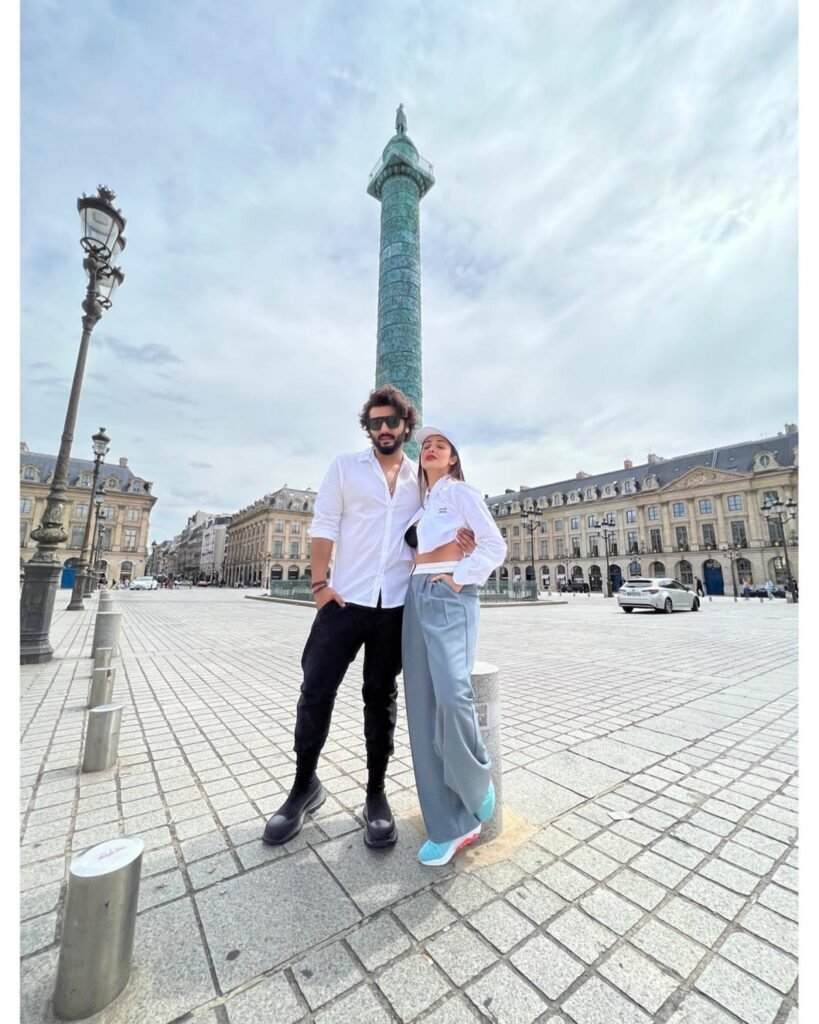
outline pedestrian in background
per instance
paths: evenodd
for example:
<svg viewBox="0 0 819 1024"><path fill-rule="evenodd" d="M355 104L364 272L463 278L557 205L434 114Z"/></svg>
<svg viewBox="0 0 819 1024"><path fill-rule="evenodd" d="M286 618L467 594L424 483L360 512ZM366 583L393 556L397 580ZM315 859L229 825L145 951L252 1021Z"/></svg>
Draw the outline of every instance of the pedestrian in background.
<svg viewBox="0 0 819 1024"><path fill-rule="evenodd" d="M773 582L769 579L767 579L764 585L764 587L770 600L773 600L774 594L774 586Z"/></svg>
<svg viewBox="0 0 819 1024"><path fill-rule="evenodd" d="M701 597L705 596L704 588L701 580L697 577L695 577L695 591L697 595Z"/></svg>

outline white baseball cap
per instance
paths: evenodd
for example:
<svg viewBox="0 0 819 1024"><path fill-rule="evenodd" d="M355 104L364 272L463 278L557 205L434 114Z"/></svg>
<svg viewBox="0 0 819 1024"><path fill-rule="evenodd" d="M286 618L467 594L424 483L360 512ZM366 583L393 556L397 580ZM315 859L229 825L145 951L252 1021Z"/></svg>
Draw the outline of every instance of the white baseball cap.
<svg viewBox="0 0 819 1024"><path fill-rule="evenodd" d="M444 437L454 449L459 450L459 446L451 433L445 429L434 426L423 426L417 433L413 439L417 443L421 445L430 437L437 435Z"/></svg>

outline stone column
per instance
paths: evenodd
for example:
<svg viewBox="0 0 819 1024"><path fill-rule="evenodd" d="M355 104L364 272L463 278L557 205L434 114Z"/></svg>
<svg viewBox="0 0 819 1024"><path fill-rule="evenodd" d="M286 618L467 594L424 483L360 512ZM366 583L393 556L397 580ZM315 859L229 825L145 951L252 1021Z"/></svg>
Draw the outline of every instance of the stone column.
<svg viewBox="0 0 819 1024"><path fill-rule="evenodd" d="M406 120L400 107L396 122L396 133L388 143L370 176L367 192L382 203L380 249L376 372L375 385L392 384L405 393L418 411L420 426L422 410L422 366L419 203L435 182L432 165L420 157L415 146L406 134ZM418 446L411 442L405 449L409 458L418 458Z"/></svg>

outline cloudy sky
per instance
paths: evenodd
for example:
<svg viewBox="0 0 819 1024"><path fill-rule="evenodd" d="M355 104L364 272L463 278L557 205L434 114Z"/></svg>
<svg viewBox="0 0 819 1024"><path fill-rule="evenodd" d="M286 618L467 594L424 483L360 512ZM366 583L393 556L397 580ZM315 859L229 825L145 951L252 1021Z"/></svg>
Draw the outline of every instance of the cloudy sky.
<svg viewBox="0 0 819 1024"><path fill-rule="evenodd" d="M21 436L33 451L57 451L78 343L84 286L75 198L105 182L127 218L124 285L93 334L73 453L90 455L90 435L102 424L113 439L110 461L126 455L134 472L154 482L153 540L176 534L192 511L232 512L282 484L316 488L332 455L364 446L356 415L374 380L380 206L365 193L369 173L393 131L396 105L404 102L411 139L435 168L436 184L421 206L425 413L428 420L444 420L461 438L468 478L487 493L610 469L652 451L668 456L775 433L797 417L797 13L795 0L583 0L347 4L139 0L26 0L21 11Z"/></svg>

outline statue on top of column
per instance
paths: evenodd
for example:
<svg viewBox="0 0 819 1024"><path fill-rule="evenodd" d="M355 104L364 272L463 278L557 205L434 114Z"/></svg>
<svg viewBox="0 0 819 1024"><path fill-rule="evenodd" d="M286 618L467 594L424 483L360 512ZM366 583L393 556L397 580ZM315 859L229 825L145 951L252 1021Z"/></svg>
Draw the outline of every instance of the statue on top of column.
<svg viewBox="0 0 819 1024"><path fill-rule="evenodd" d="M407 129L407 122L402 103L400 103L396 113L396 121L395 125L397 134L405 134Z"/></svg>

